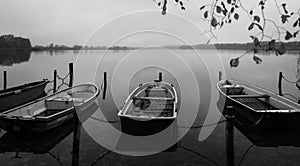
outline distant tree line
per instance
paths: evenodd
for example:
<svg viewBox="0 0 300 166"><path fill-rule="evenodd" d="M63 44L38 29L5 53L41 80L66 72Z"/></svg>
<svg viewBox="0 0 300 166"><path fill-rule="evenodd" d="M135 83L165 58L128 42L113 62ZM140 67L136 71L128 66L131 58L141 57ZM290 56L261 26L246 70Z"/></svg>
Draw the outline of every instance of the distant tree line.
<svg viewBox="0 0 300 166"><path fill-rule="evenodd" d="M31 49L31 43L29 39L20 37L16 37L10 34L8 35L4 35L0 36L0 49L12 49L16 50L21 49Z"/></svg>

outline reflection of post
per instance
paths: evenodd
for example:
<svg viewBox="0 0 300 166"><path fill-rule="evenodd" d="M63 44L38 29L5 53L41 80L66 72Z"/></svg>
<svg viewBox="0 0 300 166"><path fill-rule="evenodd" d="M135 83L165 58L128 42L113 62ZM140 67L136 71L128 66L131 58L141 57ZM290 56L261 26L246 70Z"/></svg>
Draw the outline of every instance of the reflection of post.
<svg viewBox="0 0 300 166"><path fill-rule="evenodd" d="M75 108L73 114L74 114L73 123L73 142L72 159L72 166L78 166L79 164L79 152L80 140L81 124L78 117L76 113L76 112Z"/></svg>
<svg viewBox="0 0 300 166"><path fill-rule="evenodd" d="M226 166L234 166L234 132L233 117L234 119L233 112L233 106L226 106L226 111L227 115L225 116L226 118L226 132L225 130L226 138Z"/></svg>
<svg viewBox="0 0 300 166"><path fill-rule="evenodd" d="M278 85L279 95L282 96L282 79L283 75L282 72L279 72L279 76Z"/></svg>
<svg viewBox="0 0 300 166"><path fill-rule="evenodd" d="M219 81L222 80L222 73L223 72L219 71Z"/></svg>
<svg viewBox="0 0 300 166"><path fill-rule="evenodd" d="M74 80L73 75L73 63L69 63L69 75L70 73L69 78L69 87L72 87L73 85L73 78Z"/></svg>
<svg viewBox="0 0 300 166"><path fill-rule="evenodd" d="M7 71L4 71L3 75L4 79L3 89L6 89L7 87Z"/></svg>
<svg viewBox="0 0 300 166"><path fill-rule="evenodd" d="M53 83L53 93L57 92L56 91L56 88L57 84L56 86L57 80L57 72L58 71L54 70L54 76L53 80L54 78Z"/></svg>
<svg viewBox="0 0 300 166"><path fill-rule="evenodd" d="M159 72L159 82L163 81L162 80L162 72Z"/></svg>
<svg viewBox="0 0 300 166"><path fill-rule="evenodd" d="M107 81L107 72L104 72L104 83L103 87L104 85L103 90L102 95L103 93L102 99L104 100L106 97Z"/></svg>

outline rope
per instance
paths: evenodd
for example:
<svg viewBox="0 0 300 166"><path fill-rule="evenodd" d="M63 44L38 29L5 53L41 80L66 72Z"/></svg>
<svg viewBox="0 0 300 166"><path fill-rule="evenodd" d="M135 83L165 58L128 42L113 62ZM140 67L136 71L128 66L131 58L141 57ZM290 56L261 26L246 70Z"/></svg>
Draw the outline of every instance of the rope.
<svg viewBox="0 0 300 166"><path fill-rule="evenodd" d="M295 99L296 103L298 99L293 95L288 93L284 93L283 96L287 95L288 96L293 97L291 98Z"/></svg>
<svg viewBox="0 0 300 166"><path fill-rule="evenodd" d="M291 81L289 80L283 76L282 77L283 79L288 82L293 84L296 83L298 82L296 81Z"/></svg>
<svg viewBox="0 0 300 166"><path fill-rule="evenodd" d="M221 121L209 124L203 125L189 126L191 127L187 126L177 126L180 128L189 128L193 129L207 127L219 124L226 122L226 120L223 120Z"/></svg>
<svg viewBox="0 0 300 166"><path fill-rule="evenodd" d="M213 164L217 166L220 166L218 163L212 160L205 156L206 155L200 154L200 153L188 148L183 146L182 146L180 143L178 147L190 152L191 152L197 155L197 156L201 156L199 157L203 158Z"/></svg>
<svg viewBox="0 0 300 166"><path fill-rule="evenodd" d="M63 166L63 164L60 159L60 157L57 153L57 156L56 156L50 152L47 152L47 154L48 154L57 161L58 161L59 164Z"/></svg>
<svg viewBox="0 0 300 166"><path fill-rule="evenodd" d="M241 165L244 159L248 153L254 146L253 144L249 147L248 148L244 153L238 165L238 166L242 166Z"/></svg>
<svg viewBox="0 0 300 166"><path fill-rule="evenodd" d="M113 151L108 150L108 151L101 153L98 159L97 159L90 165L93 166L98 162L98 161L102 159L106 156L112 152Z"/></svg>
<svg viewBox="0 0 300 166"><path fill-rule="evenodd" d="M101 119L100 119L96 117L89 117L94 120L95 120L106 123L117 123L121 122L118 120L112 121L108 121Z"/></svg>

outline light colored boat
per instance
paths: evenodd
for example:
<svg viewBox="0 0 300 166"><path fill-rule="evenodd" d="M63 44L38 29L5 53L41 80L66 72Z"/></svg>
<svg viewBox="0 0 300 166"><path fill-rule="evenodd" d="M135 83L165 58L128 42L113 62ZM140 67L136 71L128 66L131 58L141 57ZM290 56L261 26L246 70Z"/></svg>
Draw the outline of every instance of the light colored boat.
<svg viewBox="0 0 300 166"><path fill-rule="evenodd" d="M154 81L139 85L128 97L124 105L120 111L119 110L118 116L120 117L121 123L122 132L133 135L149 135L154 134L164 129L174 122L177 117L177 96L175 88L171 84L164 82L158 81Z"/></svg>
<svg viewBox="0 0 300 166"><path fill-rule="evenodd" d="M53 128L65 122L74 116L74 108L80 110L84 107L86 107L93 102L98 95L99 91L98 87L92 84L83 84L63 90L54 94L37 100L10 110L0 113L0 128L1 128L7 131L22 132L42 132Z"/></svg>

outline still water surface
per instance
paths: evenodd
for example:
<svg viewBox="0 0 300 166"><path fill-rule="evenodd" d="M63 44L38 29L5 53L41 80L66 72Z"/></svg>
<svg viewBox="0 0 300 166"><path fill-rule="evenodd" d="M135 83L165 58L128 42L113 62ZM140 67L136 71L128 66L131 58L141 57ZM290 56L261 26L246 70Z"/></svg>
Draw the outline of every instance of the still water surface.
<svg viewBox="0 0 300 166"><path fill-rule="evenodd" d="M75 138L80 138L78 143L73 138L74 127L72 122L67 123L55 130L42 135L22 135L17 136L1 131L0 138L0 157L1 165L114 165L225 165L226 158L225 147L225 123L201 128L193 128L189 130L185 127L214 123L224 119L217 108L218 95L215 85L218 80L218 72L223 71L223 77L241 80L258 85L272 91L277 92L278 71L282 71L285 77L293 81L297 79L297 71L300 67L297 62L299 58L299 53L289 53L283 56L277 57L273 55L260 55L263 60L261 65L255 64L250 55L243 58L238 68L229 68L229 59L242 55L244 51L212 51L208 50L195 52L190 50L167 50L160 48L156 49L147 49L124 51L86 51L78 52L72 51L50 52L38 52L24 53L17 56L8 56L12 54L1 54L0 75L1 79L4 70L8 71L8 87L13 86L40 79L47 78L52 80L53 70L57 70L60 76L65 76L68 72L68 63L75 62L75 84L90 82L94 82L101 88L104 70L108 73L108 86L107 97L104 101L101 94L95 103L96 107L91 108L94 113L91 117L96 117L110 121L118 121L117 112L128 95L138 84L156 79L159 71L163 72L163 80L174 85L180 96L180 109L178 119L178 140L181 140L174 152L162 152L149 155L136 157L127 155L137 155L132 149L119 149L115 152L111 152L106 149L115 149L120 142L119 135L107 130L106 126L111 125L117 129L121 128L119 123L111 124L94 120L98 118L89 118L82 124L81 133ZM290 146L268 147L253 146L244 158L241 165L298 165L299 161L300 149L294 146L300 145L297 141L299 137L293 138L288 136L282 140L286 142L290 139L294 139L291 143L285 143ZM239 163L245 151L253 144L255 139L251 139L236 128L235 133L235 163ZM283 82L283 91L299 96L295 85ZM0 87L4 86L1 80ZM100 145L101 140L106 142ZM46 90L51 88L51 83ZM26 58L20 58L22 54Z"/></svg>

